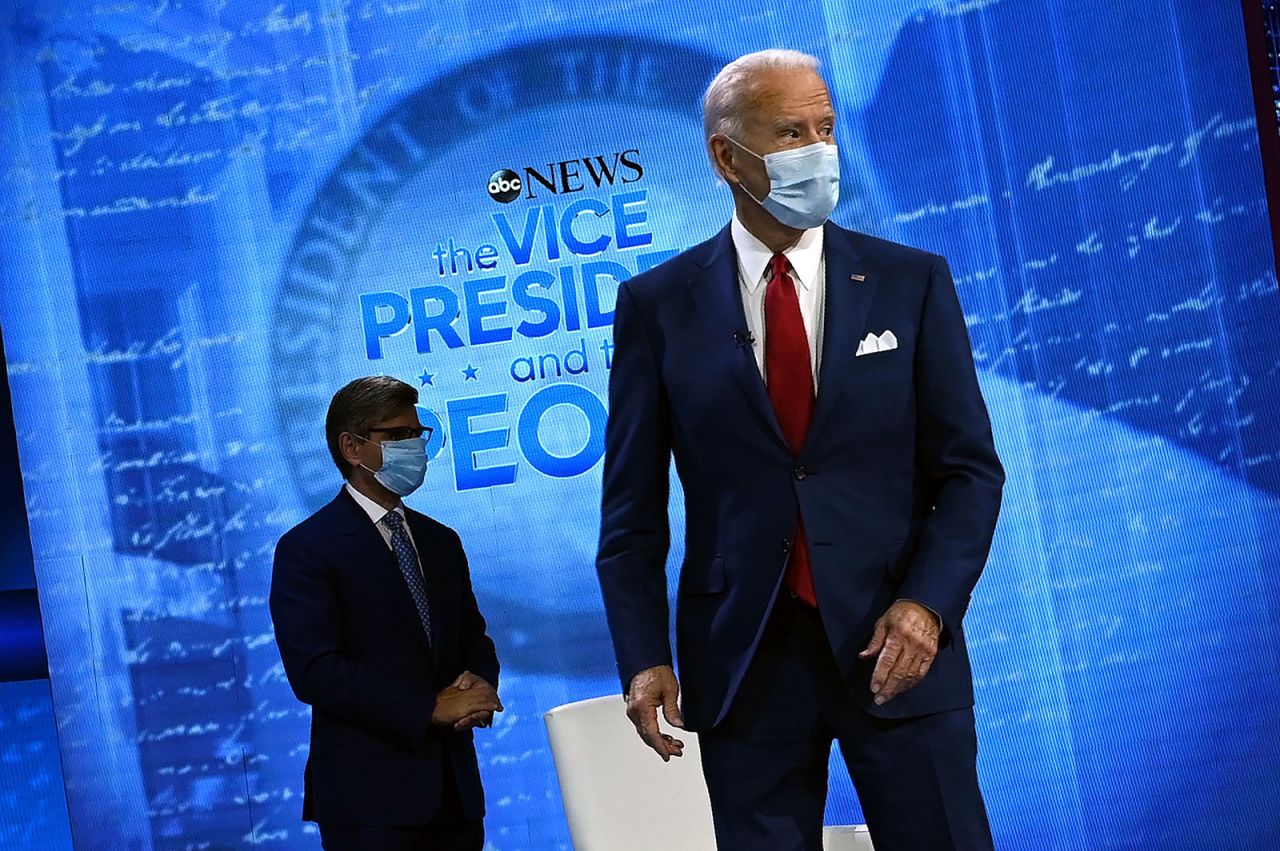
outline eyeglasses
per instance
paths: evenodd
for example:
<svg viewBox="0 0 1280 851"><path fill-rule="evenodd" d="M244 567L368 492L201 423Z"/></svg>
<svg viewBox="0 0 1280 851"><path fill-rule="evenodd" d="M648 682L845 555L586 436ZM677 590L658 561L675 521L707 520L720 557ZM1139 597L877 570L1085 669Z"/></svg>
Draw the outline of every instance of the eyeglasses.
<svg viewBox="0 0 1280 851"><path fill-rule="evenodd" d="M405 426L403 427L381 428L377 427L368 429L369 434L380 433L387 435L387 440L392 441L423 438L430 442L434 431L429 427L413 427Z"/></svg>

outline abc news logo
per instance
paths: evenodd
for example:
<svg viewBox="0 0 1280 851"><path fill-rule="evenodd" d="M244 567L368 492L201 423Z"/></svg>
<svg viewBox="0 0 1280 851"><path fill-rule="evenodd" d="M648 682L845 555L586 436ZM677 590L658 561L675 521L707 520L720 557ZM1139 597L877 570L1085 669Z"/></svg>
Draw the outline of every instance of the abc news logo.
<svg viewBox="0 0 1280 851"><path fill-rule="evenodd" d="M509 169L500 169L491 175L488 182L487 191L491 198L502 203L509 203L519 196L523 188L522 181L517 173Z"/></svg>
<svg viewBox="0 0 1280 851"><path fill-rule="evenodd" d="M559 195L582 192L589 186L600 188L605 185L630 184L639 181L645 174L638 149L629 149L609 155L599 155L547 164L543 171L528 165L522 169L523 174L507 168L497 170L488 178L487 189L490 198L501 203L510 203L522 195L529 199L535 199L538 191Z"/></svg>

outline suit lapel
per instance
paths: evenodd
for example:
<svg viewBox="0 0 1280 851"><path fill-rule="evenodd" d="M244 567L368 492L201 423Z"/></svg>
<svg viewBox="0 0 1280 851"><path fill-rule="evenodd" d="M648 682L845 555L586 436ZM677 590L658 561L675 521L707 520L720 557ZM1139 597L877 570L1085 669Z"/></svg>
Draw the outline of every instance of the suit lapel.
<svg viewBox="0 0 1280 851"><path fill-rule="evenodd" d="M752 346L747 339L748 328L741 296L736 252L733 247L729 227L725 227L709 244L709 249L704 257L694 259L703 272L686 281L693 299L711 327L710 343L713 357L720 359L742 388L752 409L782 444L786 444L757 364Z"/></svg>
<svg viewBox="0 0 1280 851"><path fill-rule="evenodd" d="M834 415L840 399L847 387L859 340L864 335L867 317L878 287L877 268L873 261L856 250L851 234L829 222L825 227L824 242L826 283L822 355L815 411L808 434L807 445L813 445Z"/></svg>

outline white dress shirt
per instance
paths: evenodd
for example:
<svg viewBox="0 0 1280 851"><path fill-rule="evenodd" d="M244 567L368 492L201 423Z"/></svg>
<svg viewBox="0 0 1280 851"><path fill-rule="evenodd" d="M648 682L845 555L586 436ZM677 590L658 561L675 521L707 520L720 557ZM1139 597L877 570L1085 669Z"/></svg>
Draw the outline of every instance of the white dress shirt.
<svg viewBox="0 0 1280 851"><path fill-rule="evenodd" d="M794 245L782 252L791 265L801 313L808 340L811 359L811 369L816 393L819 372L824 320L825 282L823 228L819 226L805 231ZM755 341L754 353L761 376L765 376L765 339L766 333L764 311L766 284L773 252L745 228L735 214L730 225L731 235L738 258L740 289L749 332Z"/></svg>
<svg viewBox="0 0 1280 851"><path fill-rule="evenodd" d="M393 511L399 514L404 523L404 528L416 555L418 554L419 568L421 572L421 557L412 536L402 504L398 504L395 508L388 510L359 491L348 482L344 486L360 507L367 513L390 550L394 551L391 539L392 533L389 527L382 522L387 515Z"/></svg>

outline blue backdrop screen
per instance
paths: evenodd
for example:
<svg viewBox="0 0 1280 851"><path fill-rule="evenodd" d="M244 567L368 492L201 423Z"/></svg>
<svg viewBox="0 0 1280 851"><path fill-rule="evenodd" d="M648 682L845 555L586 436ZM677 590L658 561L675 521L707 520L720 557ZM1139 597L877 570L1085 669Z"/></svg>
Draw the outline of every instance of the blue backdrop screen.
<svg viewBox="0 0 1280 851"><path fill-rule="evenodd" d="M60 849L71 843L42 633L12 417L7 376L0 374L0 849L23 848ZM5 363L2 338L0 341L0 366Z"/></svg>
<svg viewBox="0 0 1280 851"><path fill-rule="evenodd" d="M992 558L967 621L976 672L982 779L1000 848L1280 848L1277 532L1280 528L1280 311L1239 4L1236 0L980 0L605 2L41 2L18 0L0 10L0 306L73 833L82 848L319 847L299 818L309 716L284 681L266 606L274 541L340 487L322 441L323 412L332 391L357 374L390 373L421 387L423 416L438 428L427 486L409 502L459 530L503 661L506 714L479 738L493 850L569 847L541 714L552 706L618 689L592 566L616 283L710 236L728 220L730 196L713 178L701 145L699 94L722 63L752 49L788 45L820 56L838 108L843 184L839 223L946 254L955 275L1010 484ZM828 808L831 823L861 818L841 769ZM679 560L682 507L675 499L672 583Z"/></svg>

